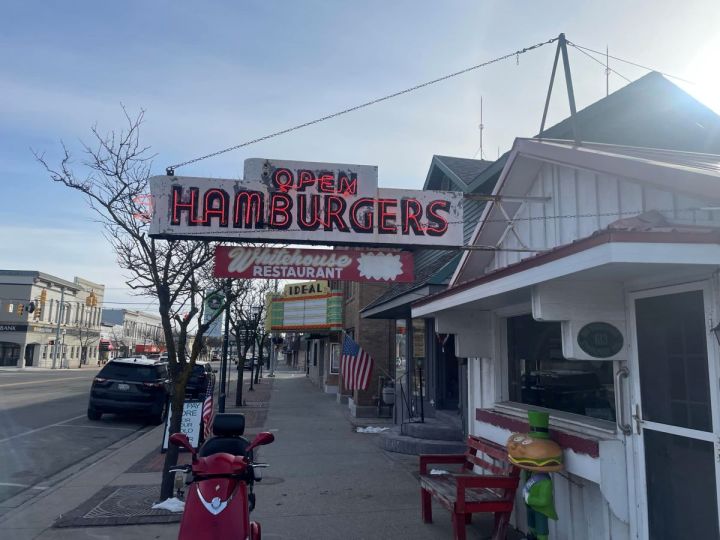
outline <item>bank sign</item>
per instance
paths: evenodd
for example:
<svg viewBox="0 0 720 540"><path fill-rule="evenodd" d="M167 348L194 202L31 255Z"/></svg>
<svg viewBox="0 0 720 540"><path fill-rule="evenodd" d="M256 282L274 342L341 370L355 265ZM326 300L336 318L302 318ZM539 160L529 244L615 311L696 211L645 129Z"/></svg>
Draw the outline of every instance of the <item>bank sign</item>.
<svg viewBox="0 0 720 540"><path fill-rule="evenodd" d="M159 176L150 178L153 212L150 235L154 237L261 242L386 245L422 245L440 247L463 246L463 195L459 192L390 189L378 187L377 166L249 159L245 161L244 180Z"/></svg>
<svg viewBox="0 0 720 540"><path fill-rule="evenodd" d="M365 282L414 282L413 258L410 252L404 251L361 250L280 248L243 246L217 246L215 253L215 261L214 276L225 278L298 279L323 279Z"/></svg>

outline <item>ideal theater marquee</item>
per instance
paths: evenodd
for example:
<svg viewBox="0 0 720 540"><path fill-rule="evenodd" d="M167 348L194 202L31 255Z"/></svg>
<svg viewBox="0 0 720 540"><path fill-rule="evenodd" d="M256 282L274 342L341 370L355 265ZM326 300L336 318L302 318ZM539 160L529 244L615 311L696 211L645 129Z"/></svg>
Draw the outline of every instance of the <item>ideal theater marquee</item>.
<svg viewBox="0 0 720 540"><path fill-rule="evenodd" d="M463 246L463 198L460 192L389 189L377 187L377 167L372 166L248 159L245 163L244 180L157 176L150 179L153 209L150 235L156 237L268 242L345 244Z"/></svg>

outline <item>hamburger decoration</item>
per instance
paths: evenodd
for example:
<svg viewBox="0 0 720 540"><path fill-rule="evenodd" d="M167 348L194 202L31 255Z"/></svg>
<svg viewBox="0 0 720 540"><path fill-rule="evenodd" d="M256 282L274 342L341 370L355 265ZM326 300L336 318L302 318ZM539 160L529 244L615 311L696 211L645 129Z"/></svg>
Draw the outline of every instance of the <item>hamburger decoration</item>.
<svg viewBox="0 0 720 540"><path fill-rule="evenodd" d="M549 413L537 411L528 411L528 417L530 430L528 434L514 433L507 441L508 460L523 471L524 486L522 493L527 509L528 539L547 540L549 536L549 530L548 519L558 520L554 504L552 479L549 473L563 470L563 456L561 447L549 438Z"/></svg>

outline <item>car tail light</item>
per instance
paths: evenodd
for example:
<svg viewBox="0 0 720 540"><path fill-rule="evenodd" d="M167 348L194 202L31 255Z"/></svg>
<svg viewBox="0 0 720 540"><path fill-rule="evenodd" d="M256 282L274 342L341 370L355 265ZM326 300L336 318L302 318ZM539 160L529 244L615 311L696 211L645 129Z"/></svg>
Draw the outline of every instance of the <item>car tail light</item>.
<svg viewBox="0 0 720 540"><path fill-rule="evenodd" d="M145 382L144 381L143 386L150 388L159 388L163 386L162 383L158 382Z"/></svg>
<svg viewBox="0 0 720 540"><path fill-rule="evenodd" d="M94 378L94 382L99 383L103 383L107 381L107 379L106 378L96 377Z"/></svg>

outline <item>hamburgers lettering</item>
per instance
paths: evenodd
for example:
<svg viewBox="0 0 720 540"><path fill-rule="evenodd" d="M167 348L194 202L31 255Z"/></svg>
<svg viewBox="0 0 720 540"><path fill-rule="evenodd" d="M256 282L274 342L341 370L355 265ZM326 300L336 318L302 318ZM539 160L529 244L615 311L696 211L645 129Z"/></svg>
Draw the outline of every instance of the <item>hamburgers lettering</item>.
<svg viewBox="0 0 720 540"><path fill-rule="evenodd" d="M201 227L217 226L238 229L251 229L316 231L320 230L364 234L377 234L416 236L443 236L448 229L450 214L450 201L442 199L423 201L412 197L390 198L356 197L348 180L338 184L338 191L333 193L314 193L299 191L289 191L288 186L278 191L241 190L234 193L218 188L183 187L179 185L173 185L170 195L170 223L175 226L182 225Z"/></svg>

